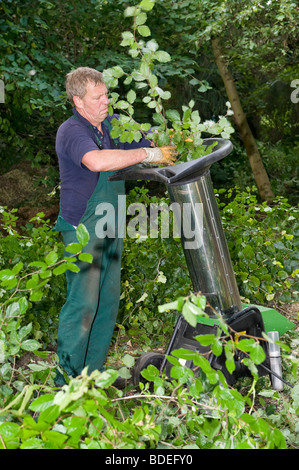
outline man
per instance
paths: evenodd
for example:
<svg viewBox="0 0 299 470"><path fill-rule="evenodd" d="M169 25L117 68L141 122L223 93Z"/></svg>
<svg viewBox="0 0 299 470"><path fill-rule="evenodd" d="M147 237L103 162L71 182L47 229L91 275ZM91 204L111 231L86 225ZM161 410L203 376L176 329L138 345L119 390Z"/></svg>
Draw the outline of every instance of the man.
<svg viewBox="0 0 299 470"><path fill-rule="evenodd" d="M72 116L59 127L56 139L56 150L59 162L61 186L60 199L60 212L54 230L61 230L65 246L71 243L76 243L76 228L81 222L87 228L90 238L84 251L93 254L93 260L91 264L81 261L76 262L81 271L77 273L68 270L66 274L67 286L67 298L60 314L58 333L58 354L60 366L68 376L75 377L87 366L89 373L96 369L102 371L112 336L118 311L120 294L120 268L123 239L117 231L124 229L125 215L122 210L122 220L118 220L118 197L124 194L124 181L108 181L112 172L141 162L173 164L175 152L167 147L151 148L151 143L144 137L139 143L123 144L114 141L110 135L111 119L108 115L109 100L107 94L107 88L99 71L86 67L81 67L67 74L66 83L67 96L74 107ZM115 208L115 218L108 222L107 232L114 233L114 237L101 236L96 226L99 219L97 208L101 203L109 203ZM55 380L58 385L66 382L63 376L59 371Z"/></svg>

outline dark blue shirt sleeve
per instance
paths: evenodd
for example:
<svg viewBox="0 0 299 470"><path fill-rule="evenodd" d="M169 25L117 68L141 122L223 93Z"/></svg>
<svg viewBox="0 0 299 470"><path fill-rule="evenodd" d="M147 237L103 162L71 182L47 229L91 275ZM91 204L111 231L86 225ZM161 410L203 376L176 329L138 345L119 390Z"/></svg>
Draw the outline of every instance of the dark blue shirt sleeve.
<svg viewBox="0 0 299 470"><path fill-rule="evenodd" d="M83 156L88 152L94 150L100 150L92 138L88 129L79 124L76 123L71 126L67 128L62 130L62 134L59 140L63 145L64 149L64 153L78 166L82 166L81 163Z"/></svg>

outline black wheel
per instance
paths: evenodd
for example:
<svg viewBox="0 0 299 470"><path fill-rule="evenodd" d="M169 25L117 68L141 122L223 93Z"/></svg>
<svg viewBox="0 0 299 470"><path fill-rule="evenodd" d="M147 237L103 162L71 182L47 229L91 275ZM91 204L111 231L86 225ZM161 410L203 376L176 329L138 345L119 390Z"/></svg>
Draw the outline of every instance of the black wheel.
<svg viewBox="0 0 299 470"><path fill-rule="evenodd" d="M141 376L141 371L151 365L155 366L159 371L165 355L161 354L152 352L148 352L148 353L143 354L137 361L133 369L132 377L134 386L139 385L140 381L141 382L145 384L147 382L145 378Z"/></svg>

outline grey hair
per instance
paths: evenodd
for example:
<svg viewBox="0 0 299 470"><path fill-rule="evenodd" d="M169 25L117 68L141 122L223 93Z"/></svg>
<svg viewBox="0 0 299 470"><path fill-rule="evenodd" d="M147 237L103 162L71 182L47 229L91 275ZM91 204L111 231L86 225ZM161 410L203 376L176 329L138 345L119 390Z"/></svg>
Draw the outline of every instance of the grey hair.
<svg viewBox="0 0 299 470"><path fill-rule="evenodd" d="M80 67L66 74L66 90L67 96L72 105L74 106L73 96L77 96L82 99L86 93L88 83L93 83L96 85L100 83L104 84L103 77L102 73L93 68L85 67Z"/></svg>

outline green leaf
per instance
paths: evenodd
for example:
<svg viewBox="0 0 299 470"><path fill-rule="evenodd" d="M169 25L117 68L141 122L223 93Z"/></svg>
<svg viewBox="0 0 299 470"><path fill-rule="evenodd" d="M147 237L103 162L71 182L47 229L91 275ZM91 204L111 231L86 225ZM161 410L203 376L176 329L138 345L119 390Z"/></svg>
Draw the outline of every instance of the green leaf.
<svg viewBox="0 0 299 470"><path fill-rule="evenodd" d="M154 55L154 58L158 60L159 62L164 63L171 61L171 56L165 51L156 51Z"/></svg>
<svg viewBox="0 0 299 470"><path fill-rule="evenodd" d="M191 294L191 301L198 307L203 310L206 308L206 297L202 295L197 295Z"/></svg>
<svg viewBox="0 0 299 470"><path fill-rule="evenodd" d="M68 262L66 264L66 269L67 269L73 272L79 272L80 270L80 268L76 265L74 263Z"/></svg>
<svg viewBox="0 0 299 470"><path fill-rule="evenodd" d="M142 134L138 131L136 132L134 132L134 139L132 139L136 142L139 142L142 138Z"/></svg>
<svg viewBox="0 0 299 470"><path fill-rule="evenodd" d="M55 252L53 251L49 253L48 254L45 258L45 261L48 266L52 264L55 264L58 259L58 254Z"/></svg>
<svg viewBox="0 0 299 470"><path fill-rule="evenodd" d="M151 32L148 26L144 25L143 26L139 26L137 29L140 35L144 37L147 37L151 35Z"/></svg>
<svg viewBox="0 0 299 470"><path fill-rule="evenodd" d="M12 289L17 285L18 281L16 278L12 278L14 279L3 281L2 280L2 285L6 287L8 288L6 289Z"/></svg>
<svg viewBox="0 0 299 470"><path fill-rule="evenodd" d="M38 267L44 269L48 268L47 267L47 264L43 262L39 261L36 261L29 263L28 267L29 266L34 267Z"/></svg>
<svg viewBox="0 0 299 470"><path fill-rule="evenodd" d="M164 119L162 115L157 113L154 113L153 116L154 123L155 121L157 124L164 125Z"/></svg>
<svg viewBox="0 0 299 470"><path fill-rule="evenodd" d="M141 124L141 129L146 132L150 130L151 126L151 124L149 123L145 123Z"/></svg>
<svg viewBox="0 0 299 470"><path fill-rule="evenodd" d="M111 69L112 71L112 73L115 78L119 78L123 76L124 74L124 73L123 69L119 66L115 66Z"/></svg>
<svg viewBox="0 0 299 470"><path fill-rule="evenodd" d="M29 351L33 351L41 347L40 343L38 341L34 340L25 340L25 341L21 343L21 348L24 350Z"/></svg>
<svg viewBox="0 0 299 470"><path fill-rule="evenodd" d="M186 383L189 378L194 376L194 375L191 369L180 365L181 366L173 366L171 369L170 373L171 377L179 381L179 383Z"/></svg>
<svg viewBox="0 0 299 470"><path fill-rule="evenodd" d="M88 242L90 237L88 231L84 225L80 223L76 230L76 235L79 242L82 246L86 246Z"/></svg>
<svg viewBox="0 0 299 470"><path fill-rule="evenodd" d="M206 316L205 312L199 307L195 305L191 302L187 300L184 305L182 311L182 313L185 319L191 326L195 327L198 321L200 316Z"/></svg>
<svg viewBox="0 0 299 470"><path fill-rule="evenodd" d="M122 378L126 379L130 379L131 375L131 374L128 368L126 367L121 367L118 371L119 376Z"/></svg>
<svg viewBox="0 0 299 470"><path fill-rule="evenodd" d="M182 314L184 318L191 326L195 327L197 324L197 319L196 317L190 308L190 303L188 300L184 305L182 310Z"/></svg>
<svg viewBox="0 0 299 470"><path fill-rule="evenodd" d="M146 380L150 381L150 382L155 380L159 375L159 371L154 365L150 364L147 368L142 370L141 373L141 374Z"/></svg>
<svg viewBox="0 0 299 470"><path fill-rule="evenodd" d="M122 35L123 39L133 39L134 41L134 34L133 36L132 32L128 31L124 31L123 33L122 31Z"/></svg>
<svg viewBox="0 0 299 470"><path fill-rule="evenodd" d="M38 428L44 431L52 427L55 422L60 414L60 410L58 405L55 404L47 406L42 412L41 410L38 420Z"/></svg>
<svg viewBox="0 0 299 470"><path fill-rule="evenodd" d="M180 116L177 110L170 109L166 111L166 117L167 117L172 121L180 121Z"/></svg>
<svg viewBox="0 0 299 470"><path fill-rule="evenodd" d="M53 274L56 275L64 274L67 268L66 265L66 263L61 263L60 265L55 268L54 267Z"/></svg>
<svg viewBox="0 0 299 470"><path fill-rule="evenodd" d="M204 346L208 346L214 342L215 340L215 335L211 334L208 334L204 335L196 336L196 340L200 342L200 344Z"/></svg>
<svg viewBox="0 0 299 470"><path fill-rule="evenodd" d="M167 278L161 270L159 273L158 279L157 277L156 282L158 283L166 283L167 279Z"/></svg>
<svg viewBox="0 0 299 470"><path fill-rule="evenodd" d="M162 95L160 96L165 100L169 100L171 97L172 96L170 92L168 91L163 91Z"/></svg>
<svg viewBox="0 0 299 470"><path fill-rule="evenodd" d="M147 14L145 12L141 12L143 13L138 14L135 18L136 25L138 26L142 25L146 22L147 18Z"/></svg>
<svg viewBox="0 0 299 470"><path fill-rule="evenodd" d="M199 378L195 379L194 383L192 383L189 389L190 393L193 397L198 398L203 390L202 382L201 382Z"/></svg>
<svg viewBox="0 0 299 470"><path fill-rule="evenodd" d="M66 251L70 253L75 254L81 252L82 248L83 248L81 244L79 243L71 243L66 247Z"/></svg>
<svg viewBox="0 0 299 470"><path fill-rule="evenodd" d="M158 307L158 311L161 313L162 313L169 310L176 310L181 311L182 307L184 303L184 299L183 297L179 297L176 301L170 302L165 304Z"/></svg>
<svg viewBox="0 0 299 470"><path fill-rule="evenodd" d="M121 100L119 101L115 104L115 106L116 108L121 109L127 109L129 107L129 103L127 101Z"/></svg>
<svg viewBox="0 0 299 470"><path fill-rule="evenodd" d="M45 394L47 395L42 395L40 396L30 404L29 409L36 412L41 412L53 405L54 396L50 394Z"/></svg>
<svg viewBox="0 0 299 470"><path fill-rule="evenodd" d="M135 362L135 358L132 356L128 354L127 354L123 357L122 361L126 366L130 368L133 367L133 366Z"/></svg>
<svg viewBox="0 0 299 470"><path fill-rule="evenodd" d="M40 278L42 279L46 279L50 277L51 277L52 273L52 271L50 270L46 270L48 271L41 271L39 274Z"/></svg>
<svg viewBox="0 0 299 470"><path fill-rule="evenodd" d="M20 312L19 302L14 302L10 304L9 304L6 310L6 318L10 318L19 316Z"/></svg>
<svg viewBox="0 0 299 470"><path fill-rule="evenodd" d="M28 301L26 297L21 297L18 301L19 306L20 314L24 314L27 310L29 306Z"/></svg>
<svg viewBox="0 0 299 470"><path fill-rule="evenodd" d="M42 290L37 290L33 291L30 295L30 296L29 300L34 301L40 301L42 299L43 295L43 294Z"/></svg>
<svg viewBox="0 0 299 470"><path fill-rule="evenodd" d="M48 441L53 445L54 443L54 446L60 448L65 441L68 437L68 436L59 432L50 430L46 430L43 434L44 438Z"/></svg>
<svg viewBox="0 0 299 470"><path fill-rule="evenodd" d="M19 443L19 439L18 435L20 427L15 423L9 422L5 422L1 424L0 425L0 433L2 440L0 440L0 449L14 449L18 447Z"/></svg>
<svg viewBox="0 0 299 470"><path fill-rule="evenodd" d="M45 446L45 444L43 440L38 438L30 438L21 444L20 449L43 449Z"/></svg>
<svg viewBox="0 0 299 470"><path fill-rule="evenodd" d="M78 257L80 261L91 263L92 263L93 259L93 258L92 254L88 253L80 253Z"/></svg>
<svg viewBox="0 0 299 470"><path fill-rule="evenodd" d="M39 280L39 276L37 274L33 274L31 278L26 282L26 289L34 289L38 286Z"/></svg>
<svg viewBox="0 0 299 470"><path fill-rule="evenodd" d="M260 281L257 277L253 276L250 276L249 279L251 285L256 288L260 286Z"/></svg>
<svg viewBox="0 0 299 470"><path fill-rule="evenodd" d="M199 366L205 374L214 374L215 372L212 368L208 360L203 356L198 353L197 354L193 359L193 362L194 364Z"/></svg>
<svg viewBox="0 0 299 470"><path fill-rule="evenodd" d="M258 364L262 363L265 359L265 354L264 350L261 345L257 342L255 342L252 347L250 353L250 357L252 361L256 364Z"/></svg>
<svg viewBox="0 0 299 470"><path fill-rule="evenodd" d="M25 296L19 299L19 300L9 304L6 310L6 318L10 318L19 316L24 314L28 308L28 302Z"/></svg>
<svg viewBox="0 0 299 470"><path fill-rule="evenodd" d="M136 99L136 94L134 90L130 90L127 95L127 98L128 102L132 104Z"/></svg>
<svg viewBox="0 0 299 470"><path fill-rule="evenodd" d="M150 86L153 88L157 87L158 83L158 79L156 75L152 73L151 73L149 77Z"/></svg>
<svg viewBox="0 0 299 470"><path fill-rule="evenodd" d="M28 336L32 329L32 323L30 323L21 328L18 334L19 340L21 341L27 336Z"/></svg>
<svg viewBox="0 0 299 470"><path fill-rule="evenodd" d="M96 381L96 385L101 388L106 388L113 384L118 376L118 372L115 370L109 369L106 371L102 372L100 376Z"/></svg>
<svg viewBox="0 0 299 470"><path fill-rule="evenodd" d="M211 349L215 356L220 356L222 353L223 349L223 345L221 341L215 338L215 340L211 345Z"/></svg>
<svg viewBox="0 0 299 470"><path fill-rule="evenodd" d="M140 4L139 5L140 8L145 11L149 11L152 10L155 4L155 0L142 0Z"/></svg>
<svg viewBox="0 0 299 470"><path fill-rule="evenodd" d="M225 362L228 372L231 373L235 370L235 365L233 349L233 345L231 341L228 341L225 345L224 349L225 351L226 360Z"/></svg>
<svg viewBox="0 0 299 470"><path fill-rule="evenodd" d="M18 274L21 270L23 268L23 264L24 263L20 262L18 263L13 267L12 271L14 274Z"/></svg>
<svg viewBox="0 0 299 470"><path fill-rule="evenodd" d="M253 339L246 339L239 341L237 344L238 349L248 353L250 355L250 359L256 364L258 364L264 361L265 359L265 354L264 350L260 344L256 341Z"/></svg>
<svg viewBox="0 0 299 470"><path fill-rule="evenodd" d="M188 360L196 360L198 356L198 353L195 351L183 348L179 348L172 351L171 352L172 355L181 359Z"/></svg>
<svg viewBox="0 0 299 470"><path fill-rule="evenodd" d="M0 271L0 279L1 281L5 281L13 279L15 277L15 273L11 270L7 269Z"/></svg>

